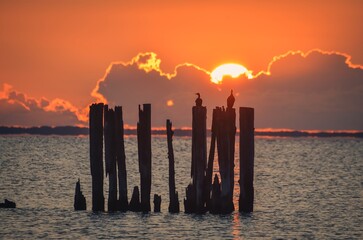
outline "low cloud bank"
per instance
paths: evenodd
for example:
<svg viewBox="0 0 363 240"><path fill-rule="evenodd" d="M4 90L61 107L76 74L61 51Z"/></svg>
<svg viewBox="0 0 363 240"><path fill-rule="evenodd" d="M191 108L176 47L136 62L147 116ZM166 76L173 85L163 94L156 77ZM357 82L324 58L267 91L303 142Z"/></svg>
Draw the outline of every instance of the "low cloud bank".
<svg viewBox="0 0 363 240"><path fill-rule="evenodd" d="M23 93L14 90L12 86L4 83L2 91L0 89L0 125L7 126L40 126L44 125L53 126L67 125L80 126L87 122L87 117L81 114L79 110L68 101L60 99L49 100L45 98L37 99L30 97Z"/></svg>

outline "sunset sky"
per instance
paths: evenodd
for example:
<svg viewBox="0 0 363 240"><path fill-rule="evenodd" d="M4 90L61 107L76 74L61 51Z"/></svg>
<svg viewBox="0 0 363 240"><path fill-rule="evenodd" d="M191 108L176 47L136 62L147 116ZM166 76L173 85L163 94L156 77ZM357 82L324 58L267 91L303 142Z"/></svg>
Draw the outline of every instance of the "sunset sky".
<svg viewBox="0 0 363 240"><path fill-rule="evenodd" d="M200 92L208 111L210 121L212 108L224 105L231 89L235 92L236 100L235 107L247 106L256 108L256 128L274 128L338 130L363 130L363 1L358 0L272 1L120 1L67 0L61 1L15 1L1 0L0 5L0 125L12 126L69 125L87 125L87 111L90 103L103 100L110 104L123 106L125 123L130 126L136 126L138 104L152 103L153 127L164 126L166 118L171 118L175 127L191 126L191 108L194 103L196 92ZM250 80L245 74L235 78L225 77L220 84L212 83L210 74L215 68L224 63L239 63L251 72Z"/></svg>

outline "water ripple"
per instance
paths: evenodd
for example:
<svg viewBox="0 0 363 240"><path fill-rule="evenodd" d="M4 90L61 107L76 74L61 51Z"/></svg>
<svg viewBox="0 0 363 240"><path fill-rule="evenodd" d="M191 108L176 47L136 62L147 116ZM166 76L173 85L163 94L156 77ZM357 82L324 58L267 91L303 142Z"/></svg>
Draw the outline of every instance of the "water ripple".
<svg viewBox="0 0 363 240"><path fill-rule="evenodd" d="M162 194L162 213L95 213L88 211L73 212L73 194L76 180L80 177L83 191L87 199L88 209L91 209L91 180L89 166L88 137L31 136L0 136L1 153L0 158L0 198L8 198L16 201L18 209L0 209L0 218L2 222L0 229L0 238L11 239L78 239L123 238L160 239L320 239L362 239L362 232L363 140L346 138L256 138L255 174L255 211L250 214L241 214L237 212L227 215L221 215L172 214L168 213L168 166L166 137L153 137L152 193ZM190 181L190 158L191 142L190 138L174 138L176 185L181 201L185 195L184 189ZM129 199L133 186L140 184L137 161L137 142L135 137L127 137L125 141L126 147ZM234 203L238 210L238 151L236 151L236 171ZM108 189L106 178L105 187L105 197Z"/></svg>

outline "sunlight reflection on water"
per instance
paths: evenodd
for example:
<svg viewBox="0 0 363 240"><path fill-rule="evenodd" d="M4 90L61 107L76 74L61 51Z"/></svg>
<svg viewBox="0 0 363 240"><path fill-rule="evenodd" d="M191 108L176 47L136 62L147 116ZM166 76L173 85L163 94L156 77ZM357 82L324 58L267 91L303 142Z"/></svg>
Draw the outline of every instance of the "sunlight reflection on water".
<svg viewBox="0 0 363 240"><path fill-rule="evenodd" d="M164 238L215 238L220 239L259 238L351 238L359 239L363 236L361 224L363 220L361 207L363 160L363 140L350 138L257 138L255 160L255 211L251 214L241 214L236 211L228 215L206 215L168 214L168 168L166 137L153 137L152 193L162 194L161 213L93 213L89 211L73 212L73 198L75 183L78 177L81 177L82 190L87 199L88 209L91 209L91 180L89 166L88 137L32 136L0 136L1 153L0 158L0 198L7 198L16 201L18 209L0 209L0 217L2 224L0 231L0 238L86 238L135 237L159 239ZM186 137L175 137L174 142L176 177L176 185L183 211L182 199L185 195L184 189L190 181L190 161L191 139ZM131 135L125 139L127 160L129 199L131 195L132 187L139 184L136 137ZM239 193L238 180L238 149L236 147L234 203L237 210ZM105 189L108 190L106 178Z"/></svg>

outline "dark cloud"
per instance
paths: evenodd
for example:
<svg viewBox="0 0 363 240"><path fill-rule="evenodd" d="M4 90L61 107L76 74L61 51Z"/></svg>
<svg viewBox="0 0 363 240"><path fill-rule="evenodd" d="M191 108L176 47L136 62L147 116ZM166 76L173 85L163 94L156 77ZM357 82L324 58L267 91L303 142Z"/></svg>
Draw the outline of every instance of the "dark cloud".
<svg viewBox="0 0 363 240"><path fill-rule="evenodd" d="M307 129L363 129L363 109L361 108L363 93L363 68L349 64L347 56L337 53L327 53L319 51L313 51L307 54L289 54L278 60L273 62L270 67L270 75L261 75L254 79L251 89L257 90L261 96L245 95L256 108L257 114L257 123L267 127L280 128Z"/></svg>
<svg viewBox="0 0 363 240"><path fill-rule="evenodd" d="M315 51L305 54L301 52L291 52L275 58L270 64L267 72L258 74L252 80L244 76L236 79L225 78L221 84L215 84L211 82L209 72L191 64L183 64L176 67L175 72L171 74L163 73L160 68L160 61L154 53L148 53L137 56L129 63L113 63L104 78L99 81L93 95L103 96L112 105L120 105L124 107L124 119L126 124L135 126L138 118L137 112L138 104L147 103L152 103L152 116L153 126L164 126L166 118L171 118L176 127L191 126L191 108L194 104L195 93L200 92L205 104L208 108L208 117L210 121L212 109L216 106L226 105L226 99L229 95L230 89L234 89L236 96L235 107L248 106L256 108L256 128L263 128L322 129L352 129L363 130L363 112L362 108L363 90L363 67L351 65L349 56L340 53ZM167 106L168 100L172 100L173 106Z"/></svg>

